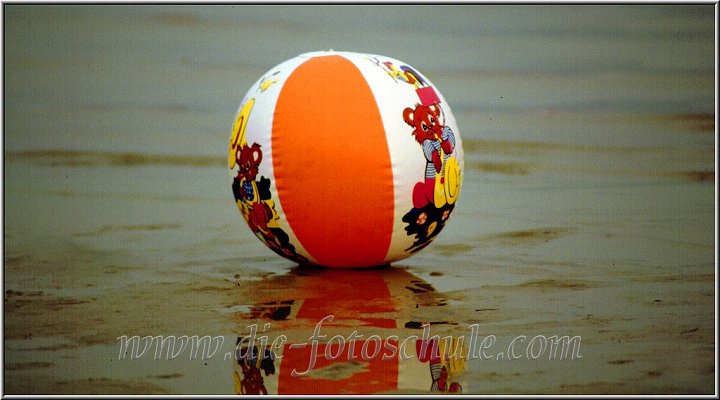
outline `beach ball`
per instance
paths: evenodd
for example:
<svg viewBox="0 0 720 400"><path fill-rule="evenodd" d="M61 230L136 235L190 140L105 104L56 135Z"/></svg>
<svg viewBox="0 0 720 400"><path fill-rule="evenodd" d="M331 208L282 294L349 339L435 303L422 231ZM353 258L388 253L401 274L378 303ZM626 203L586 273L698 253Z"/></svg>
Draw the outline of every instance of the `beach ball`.
<svg viewBox="0 0 720 400"><path fill-rule="evenodd" d="M282 63L271 69L252 86L241 102L232 127L228 156L232 190L237 207L253 234L276 253L297 263L344 268L357 268L384 265L410 256L427 246L444 228L456 204L460 192L463 172L463 152L458 127L449 106L438 89L421 72L401 61L378 55L345 52L323 51L303 54Z"/></svg>

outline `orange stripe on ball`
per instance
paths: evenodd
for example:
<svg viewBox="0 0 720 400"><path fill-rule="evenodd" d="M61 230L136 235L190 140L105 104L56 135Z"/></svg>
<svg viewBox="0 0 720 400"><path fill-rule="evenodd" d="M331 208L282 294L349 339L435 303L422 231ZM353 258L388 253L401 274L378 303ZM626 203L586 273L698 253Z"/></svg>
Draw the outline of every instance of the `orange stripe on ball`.
<svg viewBox="0 0 720 400"><path fill-rule="evenodd" d="M312 58L297 67L290 75L281 90L273 117L272 140L273 167L280 203L290 226L302 245L320 264L333 267L370 266L382 263L389 248L393 226L394 186L388 146L379 110L370 87L354 64L341 56L334 55Z"/></svg>

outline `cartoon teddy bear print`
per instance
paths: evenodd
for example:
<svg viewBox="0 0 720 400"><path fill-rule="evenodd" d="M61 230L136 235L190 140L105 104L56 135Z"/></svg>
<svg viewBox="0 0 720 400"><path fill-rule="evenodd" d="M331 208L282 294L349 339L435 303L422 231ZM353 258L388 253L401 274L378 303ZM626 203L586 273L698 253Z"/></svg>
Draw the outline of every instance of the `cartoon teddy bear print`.
<svg viewBox="0 0 720 400"><path fill-rule="evenodd" d="M236 163L238 167L238 174L234 179L232 185L235 200L241 204L241 210L252 232L261 238L272 250L281 255L302 263L308 262L304 257L296 253L295 247L289 241L289 237L280 227L271 227L271 224L276 217L270 189L270 180L262 176L258 178L260 165L263 159L263 153L260 144L254 143L249 146L244 144L236 148Z"/></svg>
<svg viewBox="0 0 720 400"><path fill-rule="evenodd" d="M415 139L422 147L426 160L425 180L416 184L413 191L413 208L419 209L434 201L434 187L437 176L442 170L443 163L452 153L455 147L455 136L450 127L446 126L440 122L441 108L437 103L430 105L417 104L414 108L405 108L403 112L403 119L408 125L414 128L412 132Z"/></svg>

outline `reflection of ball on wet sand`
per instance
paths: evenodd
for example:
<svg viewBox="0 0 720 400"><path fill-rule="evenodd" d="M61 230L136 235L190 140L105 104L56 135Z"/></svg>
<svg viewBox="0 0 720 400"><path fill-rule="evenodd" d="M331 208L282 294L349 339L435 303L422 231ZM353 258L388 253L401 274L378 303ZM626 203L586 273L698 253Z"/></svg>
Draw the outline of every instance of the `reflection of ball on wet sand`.
<svg viewBox="0 0 720 400"><path fill-rule="evenodd" d="M451 111L442 95L426 77L401 61L377 55L330 51L307 53L279 64L259 79L243 98L233 125L229 148L228 161L236 203L252 232L277 254L302 264L310 263L331 267L367 267L385 264L408 257L428 245L443 228L454 207L460 191L463 169L463 153L458 128Z"/></svg>

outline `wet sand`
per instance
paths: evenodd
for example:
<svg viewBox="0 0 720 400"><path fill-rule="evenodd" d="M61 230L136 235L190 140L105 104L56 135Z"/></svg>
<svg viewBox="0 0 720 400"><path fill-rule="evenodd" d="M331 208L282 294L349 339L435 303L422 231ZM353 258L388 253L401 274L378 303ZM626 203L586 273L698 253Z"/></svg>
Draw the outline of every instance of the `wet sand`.
<svg viewBox="0 0 720 400"><path fill-rule="evenodd" d="M416 322L451 321L431 327L433 334L467 336L471 325L479 324L481 336L495 335L498 341L491 351L502 352L516 336L565 335L582 337L581 358L573 360L470 360L462 379L465 393L711 393L715 376L713 315L715 274L713 260L713 182L671 170L663 174L649 167L646 175L593 174L591 178L561 169L554 177L534 169L523 175L472 168L467 173L461 205L444 235L417 256L377 272L391 285L402 286L398 271L435 287L431 295L395 295L392 308L381 313L394 327L369 331L384 337L395 334L402 338L418 333ZM81 218L62 233L46 232L41 245L24 242L23 232L6 232L5 279L6 393L233 393L232 362L218 356L209 360L120 360L118 354L120 335L227 335L222 354L254 323L261 325L268 320L249 312L259 304L313 297L333 284L332 271L315 270L309 275L269 252L249 234L222 193L211 203L230 219L210 216L200 233L175 212L157 216L170 203L180 212L203 207L202 199L150 195L124 198L116 193L97 195L36 190L14 190L8 187L7 207L27 207L28 215L51 220L54 204L75 204L87 212L115 197L111 204L125 203L125 210L145 210L140 220L114 225L100 222L97 227L84 226ZM271 338L283 334L296 341L307 341L320 317L272 321ZM356 318L342 310L353 305L353 290L364 291L360 286L347 290L347 298L328 298L325 311L338 315L338 326L330 325L330 334L346 334ZM523 162L528 145L503 145L507 162ZM63 170L83 181L99 172L71 162ZM6 167L31 169L38 179L51 168L30 165L31 161L22 157ZM153 162L124 171L138 176L160 173ZM547 149L537 146L528 157L546 157ZM665 152L671 165L679 151ZM217 168L182 166L187 170ZM662 160L662 151L652 155ZM583 164L568 169L583 170Z"/></svg>
<svg viewBox="0 0 720 400"><path fill-rule="evenodd" d="M4 394L233 394L237 364L226 357L251 324L271 323L267 336L286 335L290 343L307 341L323 313L334 312L338 320L326 326L329 336L353 331L402 338L422 333L421 323L431 322L432 334L468 337L473 325L481 338L495 335L486 359L472 358L451 376L467 394L713 394L715 389L715 125L712 65L697 57L659 59L686 64L632 69L634 52L619 53L598 71L584 68L582 44L623 42L642 49L649 43L674 56L705 31L689 28L701 12L665 13L685 35L659 44L654 37L662 23L626 30L634 17L619 20L617 36L571 30L543 37L558 60L580 60L568 66L527 49L534 35L517 23L506 38L492 30L477 32L458 9L451 14L460 21L446 37L527 50L516 70L507 54L489 50L499 65L483 65L485 58L469 59L460 72L432 60L425 64L403 48L367 49L408 61L430 76L452 106L461 129L466 160L462 194L446 228L430 246L409 259L366 275L374 290L386 288L377 302L356 300L368 296L356 273L297 268L265 248L247 229L233 202L224 159L230 125L238 100L252 81L277 62L306 50L293 41L299 32L313 36L311 9L289 16L277 35L287 40L265 52L243 47L247 54L259 54L254 61L236 59L214 44L224 35L250 34L215 11L193 7L137 11L14 11L6 17L6 59L4 215ZM223 336L223 347L212 357L162 359L122 357L119 336ZM508 344L522 335L528 341L537 336L580 336L579 359L530 359L520 343L514 349L527 357L508 360ZM369 364L346 362L319 367L309 379L319 393L330 390L363 393L369 386L326 386L373 370ZM393 393L430 393L428 364L399 363ZM12 45L21 36L32 43L48 40L46 56ZM278 390L286 365L279 361L277 374L263 375L268 391ZM56 54L42 24L55 27L65 46ZM274 18L260 8L250 12L240 8L230 13L238 18ZM405 30L430 37L435 28L415 28L403 25ZM179 53L156 52L170 43L180 47ZM506 15L510 11L490 8L480 14L485 14ZM341 35L339 40L351 49L355 42ZM548 25L557 11L542 13ZM706 40L692 47L702 54ZM148 67L141 75L132 63Z"/></svg>

